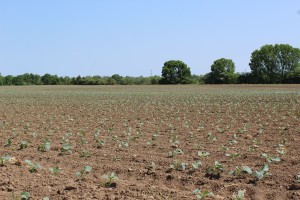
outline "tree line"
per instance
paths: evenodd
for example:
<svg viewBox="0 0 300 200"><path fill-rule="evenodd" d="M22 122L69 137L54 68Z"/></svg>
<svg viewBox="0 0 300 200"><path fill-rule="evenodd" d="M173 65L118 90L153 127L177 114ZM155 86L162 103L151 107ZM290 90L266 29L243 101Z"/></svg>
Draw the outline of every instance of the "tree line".
<svg viewBox="0 0 300 200"><path fill-rule="evenodd" d="M114 74L113 76L90 76L80 77L82 76L72 77L67 76L63 77L60 77L56 75L46 74L42 76L36 74L28 73L16 76L9 75L5 76L0 75L0 85L117 85L131 85L168 84L241 84L264 84L287 83L300 83L300 49L291 46L287 44L277 44L273 45L264 45L259 49L252 52L249 65L252 72L242 73L235 73L235 63L230 59L222 58L215 60L211 66L211 71L204 75L192 75L190 69L183 61L175 60L171 60L164 63L161 76L139 77L123 77L118 74Z"/></svg>

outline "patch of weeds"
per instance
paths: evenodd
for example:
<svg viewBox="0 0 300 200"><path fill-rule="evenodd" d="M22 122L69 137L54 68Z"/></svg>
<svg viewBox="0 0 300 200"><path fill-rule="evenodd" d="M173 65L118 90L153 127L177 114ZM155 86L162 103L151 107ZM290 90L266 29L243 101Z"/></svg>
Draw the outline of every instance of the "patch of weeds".
<svg viewBox="0 0 300 200"><path fill-rule="evenodd" d="M31 173L34 173L38 171L40 168L41 170L41 167L39 163L34 163L36 164L33 163L29 160L28 160L23 161L26 163L29 169L30 174Z"/></svg>
<svg viewBox="0 0 300 200"><path fill-rule="evenodd" d="M207 191L202 191L199 189L195 189L193 192L193 194L195 194L197 199L205 199L205 197L208 197L213 196L215 195L211 192Z"/></svg>
<svg viewBox="0 0 300 200"><path fill-rule="evenodd" d="M108 188L113 188L117 187L117 181L119 181L117 174L114 172L113 172L106 174L102 175L102 179L106 182L104 182L104 186Z"/></svg>

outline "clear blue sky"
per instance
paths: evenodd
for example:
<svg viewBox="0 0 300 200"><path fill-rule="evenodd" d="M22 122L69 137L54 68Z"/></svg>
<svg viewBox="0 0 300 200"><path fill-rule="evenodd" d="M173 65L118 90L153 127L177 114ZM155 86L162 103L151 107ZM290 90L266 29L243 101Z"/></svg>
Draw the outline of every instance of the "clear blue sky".
<svg viewBox="0 0 300 200"><path fill-rule="evenodd" d="M190 67L193 74L203 74L210 71L210 67L214 60L224 57L234 60L238 72L250 71L249 64L251 52L266 44L285 43L300 48L300 0L225 0L221 1L205 0L0 0L0 72L4 75L13 74L34 73L42 75L46 73L56 74L60 76L94 75L109 76L117 73L123 76L149 76L151 71L153 75L161 75L161 69L165 61L172 60L182 60Z"/></svg>

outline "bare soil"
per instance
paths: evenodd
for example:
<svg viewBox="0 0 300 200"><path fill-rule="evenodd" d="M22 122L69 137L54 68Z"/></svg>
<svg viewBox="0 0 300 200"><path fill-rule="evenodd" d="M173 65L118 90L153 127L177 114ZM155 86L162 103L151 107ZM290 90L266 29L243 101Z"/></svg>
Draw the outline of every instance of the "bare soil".
<svg viewBox="0 0 300 200"><path fill-rule="evenodd" d="M292 199L300 199L300 187L295 178L300 172L300 85L264 85L200 86L185 86L48 86L0 87L0 156L9 155L11 159L3 161L0 167L0 199L20 199L21 192L29 192L32 199L42 199L46 197L59 200L80 199L195 199L194 189L211 192L215 195L205 199L237 199L233 197L240 190L245 190L245 199L273 199L277 200ZM254 173L262 168L266 163L269 167L269 172L260 181L253 175L243 173L231 176L228 172L242 166L249 166ZM225 167L215 176L207 175L207 169L213 165L216 160ZM44 152L38 150L46 138L51 142L51 150ZM41 164L41 169L31 172L25 160ZM115 172L118 178L110 185L103 175ZM91 166L93 170L80 176L75 174L80 171L86 166ZM282 160L269 162L261 156L264 152L271 158L278 157ZM62 152L62 144L71 144L71 152ZM62 171L57 174L49 172L49 167L59 167ZM191 165L197 161L201 160L201 164L197 170ZM22 141L28 141L28 148L19 148ZM209 156L199 156L200 151L203 153L208 152ZM188 164L185 169L181 169L181 163ZM169 167L173 164L174 168Z"/></svg>

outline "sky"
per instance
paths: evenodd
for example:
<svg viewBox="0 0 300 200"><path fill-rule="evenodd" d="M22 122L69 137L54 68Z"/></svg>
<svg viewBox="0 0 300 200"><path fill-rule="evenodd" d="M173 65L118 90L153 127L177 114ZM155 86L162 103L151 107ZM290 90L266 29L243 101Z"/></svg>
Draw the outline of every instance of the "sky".
<svg viewBox="0 0 300 200"><path fill-rule="evenodd" d="M0 74L5 75L18 75L26 73L32 73L42 75L46 73L55 74L61 76L86 76L91 75L110 76L114 74L119 74L123 76L140 76L161 75L162 65L169 60L180 60L184 62L190 67L192 74L198 75L208 73L213 62L220 58L232 59L236 67L236 72L250 71L249 64L251 53L265 44L289 44L295 47L300 48L300 0L153 0L12 0L0 0Z"/></svg>

